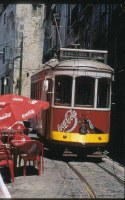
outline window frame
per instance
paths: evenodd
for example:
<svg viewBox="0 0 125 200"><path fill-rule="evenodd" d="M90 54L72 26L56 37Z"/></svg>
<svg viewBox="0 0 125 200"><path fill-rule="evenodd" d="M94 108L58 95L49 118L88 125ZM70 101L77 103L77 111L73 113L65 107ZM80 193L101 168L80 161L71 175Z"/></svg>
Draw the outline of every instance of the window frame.
<svg viewBox="0 0 125 200"><path fill-rule="evenodd" d="M36 3L32 4L32 17L41 17L42 15L42 9L43 5L41 4L34 4Z"/></svg>
<svg viewBox="0 0 125 200"><path fill-rule="evenodd" d="M53 82L54 80L53 89L53 95L54 93L52 103L53 107L64 108L64 107L72 109L76 109L91 110L89 109L94 110L105 110L109 111L111 108L111 84L112 82L110 77L105 77L101 76L95 77L97 76L79 75L75 75L63 74L63 76L67 76L72 77L72 85L71 89L72 87L71 96L71 105L64 105L66 104L62 105L63 104L57 105L55 103L55 77L60 76L62 75L60 74L56 74L54 77ZM79 106L75 106L75 90L76 78L78 77L82 77L80 76L90 77L94 79L95 79L94 88L94 96L93 100L94 102L93 106L89 106L83 105ZM108 80L109 80L109 106L107 107L97 107L97 100L98 84L98 80L104 78Z"/></svg>

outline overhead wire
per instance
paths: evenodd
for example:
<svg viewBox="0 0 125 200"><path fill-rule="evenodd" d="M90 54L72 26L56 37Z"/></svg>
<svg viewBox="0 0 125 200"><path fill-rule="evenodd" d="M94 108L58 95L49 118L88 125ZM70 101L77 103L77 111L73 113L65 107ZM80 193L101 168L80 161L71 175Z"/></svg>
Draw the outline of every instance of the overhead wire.
<svg viewBox="0 0 125 200"><path fill-rule="evenodd" d="M54 16L54 20L55 22L58 35L60 44L60 47L62 47L62 44L60 35L58 26L57 21L55 15Z"/></svg>

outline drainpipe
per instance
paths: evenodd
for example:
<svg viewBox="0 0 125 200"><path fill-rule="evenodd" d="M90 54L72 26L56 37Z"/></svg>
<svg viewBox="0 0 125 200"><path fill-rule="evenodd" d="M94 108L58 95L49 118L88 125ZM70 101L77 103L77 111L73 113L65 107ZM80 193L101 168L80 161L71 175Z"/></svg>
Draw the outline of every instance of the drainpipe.
<svg viewBox="0 0 125 200"><path fill-rule="evenodd" d="M19 78L19 87L18 94L21 95L22 85L22 69L23 55L23 34L22 36L21 42L20 49L21 47L20 60L20 65Z"/></svg>

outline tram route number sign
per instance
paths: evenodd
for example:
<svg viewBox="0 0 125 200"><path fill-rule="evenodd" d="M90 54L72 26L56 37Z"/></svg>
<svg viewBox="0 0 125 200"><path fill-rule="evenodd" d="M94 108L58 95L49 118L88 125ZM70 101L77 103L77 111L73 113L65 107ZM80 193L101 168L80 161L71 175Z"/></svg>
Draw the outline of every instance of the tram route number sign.
<svg viewBox="0 0 125 200"><path fill-rule="evenodd" d="M84 58L89 59L93 60L92 59L100 61L106 63L107 61L107 51L92 50L76 49L72 49L60 48L60 59L65 59L69 58L67 59L76 58Z"/></svg>

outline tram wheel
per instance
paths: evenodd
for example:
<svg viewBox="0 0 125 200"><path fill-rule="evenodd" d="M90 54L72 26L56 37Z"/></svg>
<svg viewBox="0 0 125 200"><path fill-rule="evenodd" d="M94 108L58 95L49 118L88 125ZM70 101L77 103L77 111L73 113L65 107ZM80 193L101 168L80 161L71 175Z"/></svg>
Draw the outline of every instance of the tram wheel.
<svg viewBox="0 0 125 200"><path fill-rule="evenodd" d="M85 159L87 156L86 150L82 148L82 149L77 150L77 154L78 158L83 159Z"/></svg>

